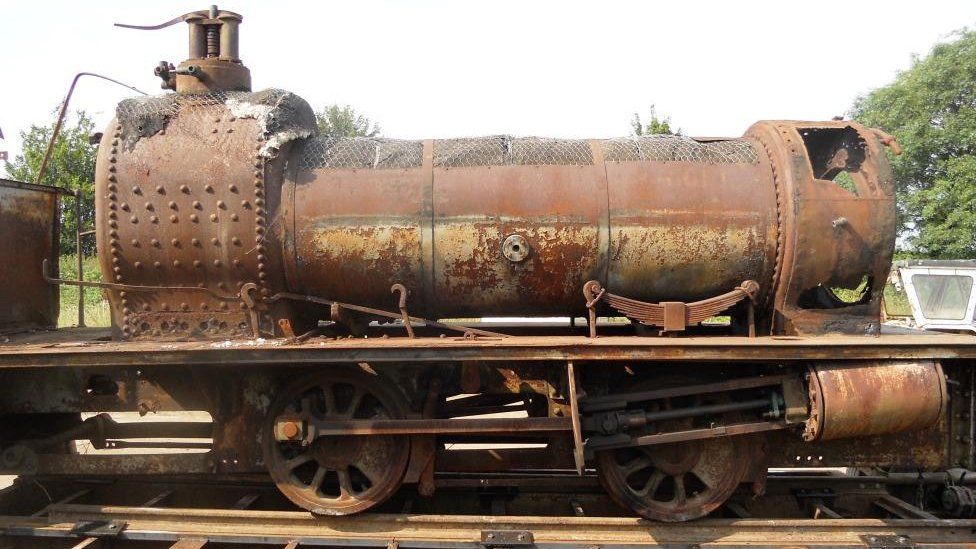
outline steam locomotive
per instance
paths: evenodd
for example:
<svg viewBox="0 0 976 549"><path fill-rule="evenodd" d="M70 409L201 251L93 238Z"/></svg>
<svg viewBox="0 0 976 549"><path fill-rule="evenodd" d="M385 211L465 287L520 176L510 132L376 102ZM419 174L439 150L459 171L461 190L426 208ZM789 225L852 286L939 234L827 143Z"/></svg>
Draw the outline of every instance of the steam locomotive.
<svg viewBox="0 0 976 549"><path fill-rule="evenodd" d="M113 332L96 357L81 350L52 350L63 372L29 413L47 413L42 432L8 434L2 461L11 472L123 472L119 463L97 470L63 449L68 440L105 441L182 435L210 439L203 458L145 457L140 472L268 473L290 501L317 514L350 514L381 506L406 483L429 495L446 475L520 474L595 475L615 502L647 518L678 522L715 512L745 482L760 494L768 467L791 464L941 468L972 465L973 449L955 437L948 378L971 390L975 345L959 336L890 335L880 323L880 305L895 240L894 186L885 148L898 149L891 135L850 121L762 121L736 139L659 135L587 140L505 136L420 140L319 136L311 106L295 94L277 89L254 92L238 51L239 14L213 8L176 18L189 26L189 59L155 69L169 93L123 100L97 148L95 233L103 283L62 280L48 269L44 283L98 286L110 302ZM127 428L106 415L109 411L207 410L213 421L203 426L170 422ZM23 394L35 378L24 368L10 375L0 411L23 414ZM15 338L4 352L25 360ZM453 443L476 443L470 452L449 451Z"/></svg>

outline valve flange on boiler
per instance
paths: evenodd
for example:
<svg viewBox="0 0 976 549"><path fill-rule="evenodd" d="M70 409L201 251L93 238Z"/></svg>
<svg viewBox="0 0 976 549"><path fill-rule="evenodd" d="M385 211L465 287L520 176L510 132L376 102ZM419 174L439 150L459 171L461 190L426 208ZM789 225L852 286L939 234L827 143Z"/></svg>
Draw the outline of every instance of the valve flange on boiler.
<svg viewBox="0 0 976 549"><path fill-rule="evenodd" d="M240 14L219 9L214 4L209 9L186 13L159 25L144 26L115 23L115 26L140 30L157 30L182 22L188 23L189 47L188 58L176 66L163 60L155 69L155 74L162 79L161 88L174 90L179 93L203 93L215 91L251 91L250 70L244 66L239 57L239 37L238 28L243 19Z"/></svg>

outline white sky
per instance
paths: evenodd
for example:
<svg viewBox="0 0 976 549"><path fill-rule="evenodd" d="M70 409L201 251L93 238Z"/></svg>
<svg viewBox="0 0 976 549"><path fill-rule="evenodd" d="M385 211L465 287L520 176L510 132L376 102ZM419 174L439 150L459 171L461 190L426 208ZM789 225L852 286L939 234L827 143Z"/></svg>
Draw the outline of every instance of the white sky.
<svg viewBox="0 0 976 549"><path fill-rule="evenodd" d="M317 2L236 0L219 7L242 13L241 56L252 72L254 90L277 86L300 94L316 108L331 103L349 104L379 123L386 137L420 138L505 133L562 137L604 137L626 135L633 112L646 113L651 104L689 135L740 135L753 121L773 118L826 119L846 111L856 96L891 81L897 70L909 67L912 53L924 53L954 30L976 24L976 3L971 0L767 2L507 1L375 1ZM6 138L0 145L13 157L19 150L18 134L32 123L49 123L75 72L101 72L152 93L161 92L151 70L160 59L179 62L186 56L185 24L151 32L114 28L111 23L156 24L186 12L206 8L207 3L183 1L4 1L0 2L0 125ZM71 106L94 113L100 128L109 122L117 101L133 92L95 80L81 81Z"/></svg>

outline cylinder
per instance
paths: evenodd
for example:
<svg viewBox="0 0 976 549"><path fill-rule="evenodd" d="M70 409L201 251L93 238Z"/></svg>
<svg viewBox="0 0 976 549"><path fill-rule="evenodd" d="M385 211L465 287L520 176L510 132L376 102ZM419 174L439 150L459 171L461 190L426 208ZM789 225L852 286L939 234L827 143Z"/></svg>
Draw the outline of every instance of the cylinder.
<svg viewBox="0 0 976 549"><path fill-rule="evenodd" d="M646 301L676 300L693 301L727 292L745 280L770 281L776 246L776 199L768 159L758 153L755 142L745 139L701 141L675 135L589 141L501 137L424 141L312 139L305 144L294 181L294 223L285 224L295 232L284 238L296 246L290 286L305 294L330 296L374 307L389 307L391 283L401 283L410 289L426 315L441 317L578 314L582 312L581 286L590 279L603 280L610 291Z"/></svg>
<svg viewBox="0 0 976 549"><path fill-rule="evenodd" d="M860 437L926 429L936 424L945 412L948 400L944 374L938 361L884 361L880 362L826 363L811 366L809 378L810 412L803 438L809 441Z"/></svg>

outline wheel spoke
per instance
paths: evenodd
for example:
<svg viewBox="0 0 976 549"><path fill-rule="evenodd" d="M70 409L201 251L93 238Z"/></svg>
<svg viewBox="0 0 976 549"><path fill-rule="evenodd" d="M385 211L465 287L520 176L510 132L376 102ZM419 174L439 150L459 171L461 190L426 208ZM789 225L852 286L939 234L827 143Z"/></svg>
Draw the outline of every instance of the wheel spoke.
<svg viewBox="0 0 976 549"><path fill-rule="evenodd" d="M375 465L372 461L367 459L353 465L368 479L371 485L377 485L382 478L382 472L375 469Z"/></svg>
<svg viewBox="0 0 976 549"><path fill-rule="evenodd" d="M695 475L708 489L710 489L718 485L721 481L720 476L723 473L715 467L710 467L704 461L704 460L691 469L691 473Z"/></svg>
<svg viewBox="0 0 976 549"><path fill-rule="evenodd" d="M324 466L319 465L314 476L313 477L308 486L308 489L317 494L324 480L327 470Z"/></svg>
<svg viewBox="0 0 976 549"><path fill-rule="evenodd" d="M648 497L652 498L666 475L660 469L656 469L649 477L645 483L644 487L636 493L642 497Z"/></svg>
<svg viewBox="0 0 976 549"><path fill-rule="evenodd" d="M313 457L310 452L307 451L286 461L284 464L286 471L292 471L308 462L313 460Z"/></svg>
<svg viewBox="0 0 976 549"><path fill-rule="evenodd" d="M343 414L344 417L351 418L353 417L361 402L366 393L362 388L357 386L354 391L349 404L346 410Z"/></svg>
<svg viewBox="0 0 976 549"><path fill-rule="evenodd" d="M686 502L687 498L684 482L684 475L679 475L672 477L674 480L674 497L672 500L673 503L678 504L682 504Z"/></svg>
<svg viewBox="0 0 976 549"><path fill-rule="evenodd" d="M340 499L347 499L353 497L353 491L350 472L349 472L348 468L338 469L337 474L339 482L340 494Z"/></svg>
<svg viewBox="0 0 976 549"><path fill-rule="evenodd" d="M339 414L336 404L335 395L333 391L334 384L322 385L321 388L324 397L326 410L325 411L327 415Z"/></svg>

